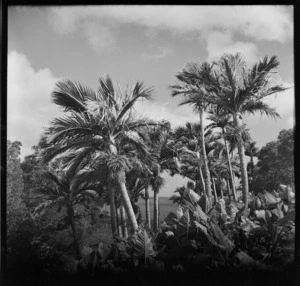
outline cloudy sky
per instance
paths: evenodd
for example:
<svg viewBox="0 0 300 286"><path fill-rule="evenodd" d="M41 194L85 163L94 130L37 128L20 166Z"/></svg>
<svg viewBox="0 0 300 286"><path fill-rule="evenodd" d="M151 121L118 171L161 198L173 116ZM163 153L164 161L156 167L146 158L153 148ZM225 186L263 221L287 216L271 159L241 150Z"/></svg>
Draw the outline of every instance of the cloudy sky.
<svg viewBox="0 0 300 286"><path fill-rule="evenodd" d="M174 126L184 125L186 121L195 122L199 119L189 106L178 107L181 98L171 98L168 86L175 83L175 74L189 62L210 60L226 52L241 52L250 65L265 55L277 55L280 62L279 72L283 85L294 86L293 11L292 6L132 6L79 6L75 7L9 7L8 15L8 139L22 141L22 157L32 153L31 146L36 145L43 129L51 119L61 113L51 101L50 94L59 79L70 78L96 89L99 76L108 74L122 86L142 79L147 86L154 86L155 96L153 101L140 104L136 109L154 119L169 119ZM243 118L251 130L251 134L259 147L276 138L280 130L293 127L294 121L294 89L291 88L283 93L270 97L267 101L272 107L276 107L282 118L275 121L259 115ZM169 190L165 194L173 193Z"/></svg>

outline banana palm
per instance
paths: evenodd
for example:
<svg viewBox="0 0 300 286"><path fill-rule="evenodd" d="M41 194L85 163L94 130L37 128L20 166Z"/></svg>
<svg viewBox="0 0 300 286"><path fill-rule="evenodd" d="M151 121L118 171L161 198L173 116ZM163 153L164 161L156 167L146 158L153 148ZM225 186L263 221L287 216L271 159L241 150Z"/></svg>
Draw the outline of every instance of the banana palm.
<svg viewBox="0 0 300 286"><path fill-rule="evenodd" d="M143 137L140 131L142 127L159 124L146 118L138 117L133 108L136 102L143 99L150 99L153 92L151 88L146 88L142 82L137 82L133 86L122 91L121 88L114 84L110 77L99 77L99 86L96 92L76 82L68 80L58 82L56 88L52 94L53 102L63 108L66 113L62 116L54 119L51 123L50 127L46 130L47 142L42 156L44 164L48 162L57 156L69 151L75 151L77 160L81 161L88 157L92 159L96 156L101 162L105 162L108 169L109 187L111 193L111 197L114 198L114 193L117 189L120 191L123 202L128 218L133 230L136 230L138 226L126 187L126 174L139 160L141 156L148 157L147 148L143 141ZM126 145L122 152L120 146Z"/></svg>

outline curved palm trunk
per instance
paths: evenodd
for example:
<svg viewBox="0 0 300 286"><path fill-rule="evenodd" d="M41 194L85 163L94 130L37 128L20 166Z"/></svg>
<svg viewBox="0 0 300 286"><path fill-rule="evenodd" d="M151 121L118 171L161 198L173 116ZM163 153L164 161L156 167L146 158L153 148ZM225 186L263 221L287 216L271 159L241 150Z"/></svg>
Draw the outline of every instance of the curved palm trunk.
<svg viewBox="0 0 300 286"><path fill-rule="evenodd" d="M115 174L114 175L119 186L122 199L127 215L128 218L134 232L138 227L138 224L135 215L131 204L126 186L126 182L125 171L124 169L121 169ZM117 154L117 150L115 146L113 144L109 144L109 149L112 154ZM111 142L113 142L113 138L110 138Z"/></svg>
<svg viewBox="0 0 300 286"><path fill-rule="evenodd" d="M249 189L248 180L247 167L245 155L245 150L244 146L242 142L241 135L238 141L238 150L240 161L241 176L242 182L243 197L243 201L245 205L245 209L249 208L248 207L249 197ZM233 113L234 123L236 127L240 127L242 126L242 122L241 115L238 113Z"/></svg>
<svg viewBox="0 0 300 286"><path fill-rule="evenodd" d="M149 226L147 227L151 227L151 221L150 212L150 208L149 191L149 186L146 186L145 189L145 208L146 220L146 224Z"/></svg>
<svg viewBox="0 0 300 286"><path fill-rule="evenodd" d="M123 205L124 204L121 204L120 209L120 216L121 216L120 220L121 222L122 236L126 238L128 237L128 232L126 224L126 214L125 209Z"/></svg>
<svg viewBox="0 0 300 286"><path fill-rule="evenodd" d="M117 235L118 227L117 220L117 216L115 200L115 186L112 186L111 184L110 189L109 197L110 199L110 217L111 221L112 235L114 239Z"/></svg>
<svg viewBox="0 0 300 286"><path fill-rule="evenodd" d="M153 227L154 231L157 231L158 230L159 218L159 210L158 195L158 191L156 190L154 190L154 214Z"/></svg>
<svg viewBox="0 0 300 286"><path fill-rule="evenodd" d="M211 179L209 170L208 165L208 161L206 153L205 144L204 131L204 127L203 123L204 119L204 111L202 107L200 110L200 142L201 156L202 154L204 164L203 165L205 186L206 194L208 197L210 205L212 200L211 183Z"/></svg>
<svg viewBox="0 0 300 286"><path fill-rule="evenodd" d="M74 210L72 204L70 203L67 210L69 218L70 224L72 231L74 242L75 249L76 253L76 256L79 258L81 258L81 251L78 240L77 236L77 232L76 227L74 216Z"/></svg>
<svg viewBox="0 0 300 286"><path fill-rule="evenodd" d="M226 154L228 162L229 171L230 175L231 184L233 195L234 201L237 201L237 196L236 192L234 179L231 163L229 151L227 140L224 137L224 142L226 150ZM226 128L223 128L223 134L225 134L226 130Z"/></svg>
<svg viewBox="0 0 300 286"><path fill-rule="evenodd" d="M128 217L130 223L133 230L134 231L138 228L138 224L133 210L127 190L125 182L125 172L124 170L120 170L117 174L117 179L119 184L121 196L122 196L122 201Z"/></svg>

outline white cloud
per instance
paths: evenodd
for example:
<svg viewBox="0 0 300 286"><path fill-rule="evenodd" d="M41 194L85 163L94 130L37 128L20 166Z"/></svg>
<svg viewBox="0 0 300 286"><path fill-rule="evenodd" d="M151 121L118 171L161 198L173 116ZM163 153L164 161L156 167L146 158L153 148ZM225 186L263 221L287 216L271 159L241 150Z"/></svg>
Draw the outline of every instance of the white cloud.
<svg viewBox="0 0 300 286"><path fill-rule="evenodd" d="M287 121L288 125L290 128L294 127L295 124L295 120L294 116L290 116Z"/></svg>
<svg viewBox="0 0 300 286"><path fill-rule="evenodd" d="M294 110L295 108L295 99L294 101L295 93L294 84L292 83L283 83L283 85L287 87L292 87L276 95L272 95L263 100L267 103L272 107L276 108L276 110L281 116L285 116L289 115L293 117Z"/></svg>
<svg viewBox="0 0 300 286"><path fill-rule="evenodd" d="M195 35L206 40L210 33L216 30L228 31L246 36L256 40L264 40L284 42L293 38L293 22L291 12L292 6L263 6L259 5L247 6L137 6L129 5L127 6L102 6L66 7L52 8L50 14L49 18L54 30L60 34L65 34L72 33L79 30L87 36L88 33L98 34L99 39L97 42L104 40L94 27L92 26L90 31L85 29L81 30L81 26L86 22L96 22L98 27L105 26L105 29L113 29L114 24L135 24L149 29L165 30L171 31L173 35L180 35L184 33L196 33ZM237 43L236 45L240 48L246 45L246 49L253 49L249 43ZM145 31L149 34L149 30Z"/></svg>
<svg viewBox="0 0 300 286"><path fill-rule="evenodd" d="M155 53L147 53L145 52L141 54L141 58L146 61L158 60L163 58L173 53L174 52L170 49L165 47L161 47L159 52Z"/></svg>
<svg viewBox="0 0 300 286"><path fill-rule="evenodd" d="M258 57L257 54L257 48L255 44L247 42L234 42L232 38L232 34L228 31L223 32L219 31L216 31L209 34L207 38L207 44L206 48L208 53L208 59L210 60L214 58L222 55L225 53L235 53L240 52L245 56L245 60L250 64L256 63Z"/></svg>
<svg viewBox="0 0 300 286"><path fill-rule="evenodd" d="M88 41L90 45L97 53L101 53L103 51L108 48L114 47L115 43L115 39L110 29L109 28L102 25L100 25L94 22L88 22L84 23L83 28L84 34Z"/></svg>
<svg viewBox="0 0 300 286"><path fill-rule="evenodd" d="M32 153L30 147L37 144L44 127L49 123L47 122L59 113L58 108L50 101L50 95L58 79L52 73L49 69L34 70L26 56L15 51L13 51L8 54L8 58L7 107L7 125L8 139L21 141L24 147L22 149L22 156Z"/></svg>

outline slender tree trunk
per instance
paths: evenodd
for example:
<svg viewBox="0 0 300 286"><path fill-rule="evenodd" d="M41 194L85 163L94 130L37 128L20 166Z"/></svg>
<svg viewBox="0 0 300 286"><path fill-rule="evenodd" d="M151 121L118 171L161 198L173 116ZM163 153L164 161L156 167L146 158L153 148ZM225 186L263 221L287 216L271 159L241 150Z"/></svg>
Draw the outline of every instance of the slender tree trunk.
<svg viewBox="0 0 300 286"><path fill-rule="evenodd" d="M110 198L110 217L111 221L112 235L114 239L117 235L118 227L117 220L117 216L115 200L115 186L111 185L110 186L110 194L109 192Z"/></svg>
<svg viewBox="0 0 300 286"><path fill-rule="evenodd" d="M159 209L158 196L158 192L157 190L153 190L154 192L154 214L153 227L154 231L157 231L158 230L159 218L159 211L158 207Z"/></svg>
<svg viewBox="0 0 300 286"><path fill-rule="evenodd" d="M70 224L72 231L74 241L74 245L76 253L76 256L79 258L81 258L81 250L80 248L78 239L77 234L76 226L74 216L74 210L72 205L71 202L68 206L68 213Z"/></svg>
<svg viewBox="0 0 300 286"><path fill-rule="evenodd" d="M118 236L121 237L122 237L122 233L121 218L120 211L120 207L118 208L116 203L116 211L117 217L116 215L117 224Z"/></svg>
<svg viewBox="0 0 300 286"><path fill-rule="evenodd" d="M114 175L119 186L121 195L123 202L127 215L128 218L134 232L138 227L138 224L135 215L131 204L126 186L126 182L125 171L126 170L122 169L115 174ZM111 154L117 154L117 150L115 145L110 143L109 148ZM115 139L111 138L110 139L110 140L113 144L114 140Z"/></svg>
<svg viewBox="0 0 300 286"><path fill-rule="evenodd" d="M203 194L206 194L205 187L205 182L203 176L202 167L200 161L201 157L200 159L200 154L198 150L196 153L199 160L198 169L199 167L199 174L201 182L202 190L203 190Z"/></svg>
<svg viewBox="0 0 300 286"><path fill-rule="evenodd" d="M120 191L122 198L123 204L126 211L127 216L131 225L133 231L134 231L138 228L138 224L133 210L127 190L125 182L125 172L124 170L120 170L117 175L118 181L120 187Z"/></svg>
<svg viewBox="0 0 300 286"><path fill-rule="evenodd" d="M247 167L245 155L245 150L244 145L242 141L241 135L240 133L240 137L238 141L238 150L240 161L241 176L242 182L243 197L243 201L245 205L245 209L248 209L249 195L249 189L248 180ZM240 113L235 113L233 115L235 127L242 127L242 121Z"/></svg>
<svg viewBox="0 0 300 286"><path fill-rule="evenodd" d="M203 160L204 164L203 165L204 177L206 194L207 194L209 201L210 205L212 200L211 183L211 179L209 170L208 165L208 161L205 147L204 128L204 123L203 125L204 117L204 111L202 107L200 110L200 147L201 153Z"/></svg>
<svg viewBox="0 0 300 286"><path fill-rule="evenodd" d="M150 209L149 191L149 186L146 186L145 189L145 208L146 220L146 224L147 224L149 228L151 228L151 224Z"/></svg>
<svg viewBox="0 0 300 286"><path fill-rule="evenodd" d="M234 200L235 201L237 201L237 197L235 185L233 173L232 168L230 157L228 145L227 141L224 137L224 142L226 150L226 154L228 162L229 172L230 174L231 184ZM223 128L223 136L226 132L226 128Z"/></svg>
<svg viewBox="0 0 300 286"><path fill-rule="evenodd" d="M229 200L232 201L233 201L233 196L231 191L230 184L228 179L226 179L226 181L228 192Z"/></svg>
<svg viewBox="0 0 300 286"><path fill-rule="evenodd" d="M123 237L127 238L128 237L128 233L126 223L126 214L125 209L122 203L120 207L121 223L122 233Z"/></svg>
<svg viewBox="0 0 300 286"><path fill-rule="evenodd" d="M218 199L217 196L216 190L215 181L214 177L212 177L213 191L214 196L215 200L215 204L216 203Z"/></svg>
<svg viewBox="0 0 300 286"><path fill-rule="evenodd" d="M220 186L220 193L222 200L224 196L223 197L223 193L222 186Z"/></svg>

